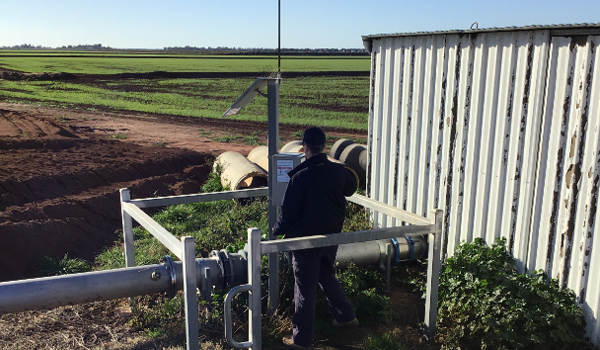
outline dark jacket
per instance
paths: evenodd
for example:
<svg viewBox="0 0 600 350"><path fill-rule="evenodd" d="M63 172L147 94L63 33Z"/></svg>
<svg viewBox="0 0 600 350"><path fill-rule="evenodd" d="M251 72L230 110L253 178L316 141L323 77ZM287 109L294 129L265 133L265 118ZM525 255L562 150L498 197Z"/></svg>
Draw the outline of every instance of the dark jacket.
<svg viewBox="0 0 600 350"><path fill-rule="evenodd" d="M346 201L345 196L351 196L357 189L355 177L350 174L342 164L331 162L323 152L311 157L289 172L290 180L285 193L280 215L273 231L275 236L283 235L287 238L306 236L320 234L337 233L341 231L345 216Z"/></svg>

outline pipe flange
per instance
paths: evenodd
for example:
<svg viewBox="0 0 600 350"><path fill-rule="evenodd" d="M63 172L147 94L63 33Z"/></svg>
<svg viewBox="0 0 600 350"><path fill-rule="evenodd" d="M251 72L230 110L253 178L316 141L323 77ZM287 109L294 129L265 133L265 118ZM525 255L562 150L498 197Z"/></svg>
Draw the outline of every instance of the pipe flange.
<svg viewBox="0 0 600 350"><path fill-rule="evenodd" d="M222 283L222 290L229 290L233 286L234 274L230 253L224 249L219 251L215 250L210 253L208 257L215 257L217 261L219 267L221 271Z"/></svg>
<svg viewBox="0 0 600 350"><path fill-rule="evenodd" d="M176 273L173 262L171 256L167 255L160 259L160 262L165 265L165 268L169 271L170 279L170 283L171 287L167 294L169 297L173 297L176 293L177 290L176 287L177 280Z"/></svg>
<svg viewBox="0 0 600 350"><path fill-rule="evenodd" d="M220 251L219 250L218 255L223 266L224 276L223 274L224 280L224 285L225 289L230 289L233 285L233 276L234 274L231 260L230 253L224 249Z"/></svg>

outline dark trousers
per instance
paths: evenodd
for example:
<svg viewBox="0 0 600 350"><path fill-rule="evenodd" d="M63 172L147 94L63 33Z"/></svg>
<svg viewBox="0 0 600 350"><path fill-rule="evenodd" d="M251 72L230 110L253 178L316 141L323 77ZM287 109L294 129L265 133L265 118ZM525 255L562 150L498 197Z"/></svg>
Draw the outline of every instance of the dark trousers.
<svg viewBox="0 0 600 350"><path fill-rule="evenodd" d="M294 290L295 312L293 319L293 340L295 344L308 347L312 345L316 303L317 284L324 292L332 315L339 322L347 322L355 319L355 314L339 282L335 276L334 265L338 247L333 246L301 250L292 252L292 259L295 282Z"/></svg>

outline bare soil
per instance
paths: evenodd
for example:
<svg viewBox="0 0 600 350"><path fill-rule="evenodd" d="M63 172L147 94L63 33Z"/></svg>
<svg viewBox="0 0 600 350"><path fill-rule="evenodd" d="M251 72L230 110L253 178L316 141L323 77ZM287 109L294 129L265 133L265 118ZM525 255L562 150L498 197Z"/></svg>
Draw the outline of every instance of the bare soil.
<svg viewBox="0 0 600 350"><path fill-rule="evenodd" d="M62 258L67 253L69 258L80 258L90 261L119 238L118 232L121 227L119 200L119 189L128 188L134 198L198 193L211 168L211 163L220 152L234 150L246 154L255 147L241 143L224 143L213 140L220 136L257 134L261 142L267 143L267 125L260 123L125 113L117 113L53 108L31 105L0 103L0 282L35 277L40 257ZM142 331L132 329L128 324L132 314L125 299L0 316L0 349L154 349L179 348L144 336ZM422 301L412 293L404 292L393 297L393 309L407 321L389 330L399 333L419 349L437 348L423 343L416 326L422 320ZM362 349L360 341L369 331L380 332L362 326L358 331L343 331L333 339L319 338L317 349ZM366 132L326 129L327 134L339 137L366 138ZM280 137L286 142L296 138L291 135L304 128L298 126L280 125ZM205 348L220 348L219 341L211 345Z"/></svg>

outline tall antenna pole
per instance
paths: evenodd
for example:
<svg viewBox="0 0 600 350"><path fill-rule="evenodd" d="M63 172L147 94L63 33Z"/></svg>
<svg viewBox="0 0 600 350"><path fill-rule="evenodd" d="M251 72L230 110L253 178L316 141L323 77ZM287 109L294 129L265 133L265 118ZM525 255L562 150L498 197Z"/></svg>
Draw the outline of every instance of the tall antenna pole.
<svg viewBox="0 0 600 350"><path fill-rule="evenodd" d="M281 10L280 12L281 6L281 0L278 0L278 78L282 77L281 76Z"/></svg>

